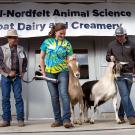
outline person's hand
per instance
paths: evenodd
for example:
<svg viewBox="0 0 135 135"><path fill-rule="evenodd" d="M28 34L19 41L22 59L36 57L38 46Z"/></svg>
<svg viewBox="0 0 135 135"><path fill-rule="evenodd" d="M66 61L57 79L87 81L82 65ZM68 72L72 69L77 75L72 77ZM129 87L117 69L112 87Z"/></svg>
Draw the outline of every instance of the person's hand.
<svg viewBox="0 0 135 135"><path fill-rule="evenodd" d="M116 61L115 60L115 57L114 56L110 56L111 63L112 62Z"/></svg>
<svg viewBox="0 0 135 135"><path fill-rule="evenodd" d="M17 76L16 75L16 71L10 71L10 74L9 72L8 76L13 77Z"/></svg>

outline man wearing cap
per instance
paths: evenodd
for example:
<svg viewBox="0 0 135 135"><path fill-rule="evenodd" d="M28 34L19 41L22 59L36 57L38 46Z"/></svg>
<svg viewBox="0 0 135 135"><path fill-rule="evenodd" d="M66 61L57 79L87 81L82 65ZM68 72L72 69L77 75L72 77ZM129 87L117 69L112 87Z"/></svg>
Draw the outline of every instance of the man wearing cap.
<svg viewBox="0 0 135 135"><path fill-rule="evenodd" d="M130 94L132 85L134 69L135 65L135 43L128 39L128 41L126 36L125 30L124 28L120 26L115 31L116 40L112 41L109 45L108 51L107 52L106 59L108 62L112 61L123 62L127 63L127 64L123 66L120 75L120 77L117 77L116 81L118 88L121 99L119 110L119 112L118 114L121 121L121 123L125 123L124 116L126 114L128 120L130 125L135 125L135 112L130 98ZM125 79L126 78L128 79Z"/></svg>
<svg viewBox="0 0 135 135"><path fill-rule="evenodd" d="M0 127L5 127L10 126L11 116L11 111L10 98L11 86L13 89L13 91L16 104L15 103L16 109L18 124L18 126L24 126L24 105L22 97L22 91L21 76L23 76L26 71L27 64L27 60L23 47L18 45L18 35L16 30L15 29L11 29L7 31L7 35L6 37L8 41L8 43L0 47L0 74L2 75L1 79L2 97L2 104L3 116L2 114L3 121L0 125Z"/></svg>

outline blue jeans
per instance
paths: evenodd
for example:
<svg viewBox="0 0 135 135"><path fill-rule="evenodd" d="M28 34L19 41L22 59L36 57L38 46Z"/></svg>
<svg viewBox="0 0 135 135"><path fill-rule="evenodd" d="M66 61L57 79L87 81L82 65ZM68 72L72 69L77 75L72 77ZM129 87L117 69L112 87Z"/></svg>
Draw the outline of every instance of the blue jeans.
<svg viewBox="0 0 135 135"><path fill-rule="evenodd" d="M119 111L118 113L119 117L124 117L125 113L126 113L127 118L130 117L135 116L135 112L130 98L130 94L132 85L132 81L133 79L132 75L128 74L121 74L121 76L117 78L116 83L117 83L119 92L121 99ZM127 78L129 80L127 80L123 78Z"/></svg>
<svg viewBox="0 0 135 135"><path fill-rule="evenodd" d="M59 82L57 84L49 81L47 81L47 84L50 92L52 104L53 110L55 121L62 123L67 120L70 121L71 114L70 109L70 103L68 91L69 76L69 72L67 71L62 71L64 72L56 73L57 74L46 73L46 76L52 78L58 79ZM62 105L63 111L63 117L61 117L61 109L60 105ZM62 104L60 104L59 96L61 98Z"/></svg>
<svg viewBox="0 0 135 135"><path fill-rule="evenodd" d="M24 120L24 105L21 93L22 93L22 89L21 78L18 76L17 75L15 79L9 78L11 77L6 77L2 76L1 84L2 92L2 105L3 113L2 117L4 121L6 121L10 122L11 120L11 109L10 100L11 86L13 89L13 91L16 104L14 105L16 106L17 120Z"/></svg>

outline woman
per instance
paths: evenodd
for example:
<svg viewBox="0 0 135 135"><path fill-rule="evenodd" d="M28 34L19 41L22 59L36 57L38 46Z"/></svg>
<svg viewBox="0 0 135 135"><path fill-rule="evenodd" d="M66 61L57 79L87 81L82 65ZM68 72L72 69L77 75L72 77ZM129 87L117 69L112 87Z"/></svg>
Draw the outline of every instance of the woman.
<svg viewBox="0 0 135 135"><path fill-rule="evenodd" d="M65 128L69 128L73 126L72 125L70 119L71 115L70 108L70 102L68 92L69 73L67 63L68 58L73 54L73 51L70 43L65 39L66 29L67 28L65 24L61 23L56 23L52 28L50 32L49 33L50 38L49 38L45 40L44 41L41 46L40 61L41 70L43 75L48 77L57 79L59 83L55 83L48 81L47 82L48 87L50 92L52 104L54 115L54 119L55 119L54 123L51 124L51 127L58 127L63 125ZM63 118L61 115L61 109L60 105L59 96L60 96L62 102L63 114Z"/></svg>

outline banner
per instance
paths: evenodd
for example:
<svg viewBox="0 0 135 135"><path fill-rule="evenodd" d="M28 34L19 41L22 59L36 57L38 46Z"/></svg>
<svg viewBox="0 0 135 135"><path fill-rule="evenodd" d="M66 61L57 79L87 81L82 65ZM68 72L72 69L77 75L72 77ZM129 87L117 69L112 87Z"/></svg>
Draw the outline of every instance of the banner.
<svg viewBox="0 0 135 135"><path fill-rule="evenodd" d="M66 24L68 28L67 31L66 36L113 36L114 34L115 29L122 24L123 27L125 27L129 35L135 35L135 5L127 4L110 4L106 3L96 4L86 4L88 5L82 4L48 4L24 3L20 3L18 4L1 4L0 7L0 37L4 37L5 36L8 29L12 29L13 28L17 29L20 37L32 37L47 36L50 29L54 23L56 23L61 22Z"/></svg>

